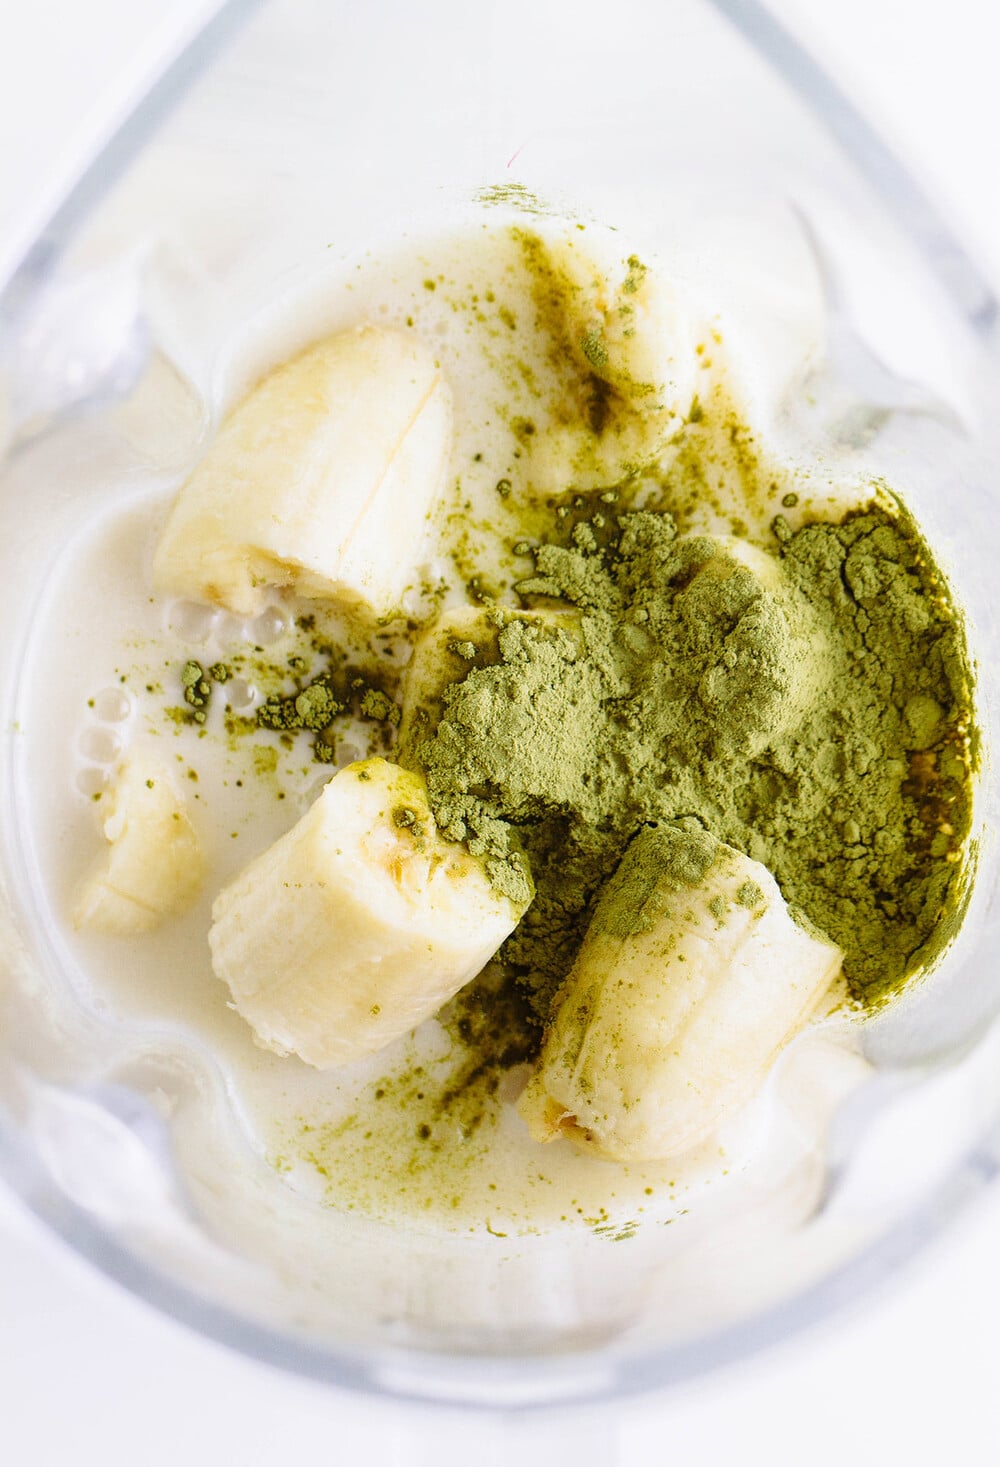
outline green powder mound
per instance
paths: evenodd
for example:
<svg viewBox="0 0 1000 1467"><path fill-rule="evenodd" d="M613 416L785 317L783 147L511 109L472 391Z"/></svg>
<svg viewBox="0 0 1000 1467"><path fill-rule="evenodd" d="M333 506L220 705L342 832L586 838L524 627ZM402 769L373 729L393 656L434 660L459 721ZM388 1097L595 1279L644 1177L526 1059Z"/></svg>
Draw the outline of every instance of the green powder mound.
<svg viewBox="0 0 1000 1467"><path fill-rule="evenodd" d="M516 588L529 606L580 608L580 635L573 638L528 621L510 621L499 634L496 663L468 671L443 691L441 721L412 757L426 775L434 815L444 833L497 861L508 861L515 835L528 857L538 894L500 954L544 1021L552 995L570 967L600 892L637 831L649 824L681 821L739 849L771 869L787 901L845 950L845 974L858 998L872 1005L894 991L943 941L971 818L971 690L965 639L926 549L905 511L882 497L863 511L793 532L778 521L770 554L722 537L679 536L669 514L642 511L576 525L566 544L544 543L534 551L535 571Z"/></svg>

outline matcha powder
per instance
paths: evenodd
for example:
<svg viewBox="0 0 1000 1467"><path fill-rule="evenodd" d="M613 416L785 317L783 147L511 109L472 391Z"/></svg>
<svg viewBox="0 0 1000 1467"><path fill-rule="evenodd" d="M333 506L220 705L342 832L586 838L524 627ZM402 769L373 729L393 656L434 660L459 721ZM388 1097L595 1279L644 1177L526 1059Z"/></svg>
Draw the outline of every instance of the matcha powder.
<svg viewBox="0 0 1000 1467"><path fill-rule="evenodd" d="M872 1005L899 988L911 970L944 942L958 898L961 852L971 821L970 673L963 633L917 531L903 509L880 491L872 504L837 523L813 523L793 532L779 516L768 552L726 537L680 536L669 513L580 514L563 541L534 548L534 572L516 586L529 615L493 610L489 661L444 688L438 721L402 757L426 774L432 807L442 831L485 857L509 888L524 850L538 894L499 957L544 1022L552 996L571 966L597 898L636 831L653 821L681 821L731 844L771 869L787 901L845 950L845 975L858 999Z"/></svg>

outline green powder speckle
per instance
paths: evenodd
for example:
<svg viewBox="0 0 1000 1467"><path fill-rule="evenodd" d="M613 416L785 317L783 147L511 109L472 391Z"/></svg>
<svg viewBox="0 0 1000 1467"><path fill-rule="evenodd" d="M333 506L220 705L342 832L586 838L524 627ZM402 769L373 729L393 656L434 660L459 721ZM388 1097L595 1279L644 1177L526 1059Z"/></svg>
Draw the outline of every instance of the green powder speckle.
<svg viewBox="0 0 1000 1467"><path fill-rule="evenodd" d="M318 731L326 728L343 706L334 696L329 686L321 683L314 683L294 698L294 708L302 728Z"/></svg>
<svg viewBox="0 0 1000 1467"><path fill-rule="evenodd" d="M583 354L587 361L594 370L600 372L607 369L609 362L609 356L608 351L600 331L595 328L587 331L581 339L580 344Z"/></svg>
<svg viewBox="0 0 1000 1467"><path fill-rule="evenodd" d="M516 182L506 182L498 185L490 185L479 190L476 195L477 202L489 206L513 207L526 214L542 216L552 213L551 207L524 185ZM487 292L486 299L491 301L493 293Z"/></svg>
<svg viewBox="0 0 1000 1467"><path fill-rule="evenodd" d="M278 750L272 745L256 745L253 750L253 758L254 772L259 778L276 774L278 766Z"/></svg>
<svg viewBox="0 0 1000 1467"><path fill-rule="evenodd" d="M360 700L359 711L363 717L395 724L399 722L400 714L400 709L383 691L369 687L364 692Z"/></svg>
<svg viewBox="0 0 1000 1467"><path fill-rule="evenodd" d="M185 703L192 711L191 716L197 722L204 722L211 695L211 686L200 663L190 659L182 667L180 678Z"/></svg>
<svg viewBox="0 0 1000 1467"><path fill-rule="evenodd" d="M747 880L741 885L736 894L738 904L752 911L764 902L764 893L758 884L751 880Z"/></svg>

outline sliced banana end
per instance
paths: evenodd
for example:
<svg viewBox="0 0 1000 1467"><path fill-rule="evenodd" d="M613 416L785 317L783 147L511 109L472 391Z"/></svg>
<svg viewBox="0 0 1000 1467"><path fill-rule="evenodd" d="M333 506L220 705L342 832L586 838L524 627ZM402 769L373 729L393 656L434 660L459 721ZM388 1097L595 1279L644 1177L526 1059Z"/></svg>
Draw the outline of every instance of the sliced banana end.
<svg viewBox="0 0 1000 1467"><path fill-rule="evenodd" d="M518 1108L533 1140L539 1143L546 1144L578 1131L574 1115L547 1092L543 1078L536 1074L528 1083L518 1103Z"/></svg>
<svg viewBox="0 0 1000 1467"><path fill-rule="evenodd" d="M181 914L195 899L203 881L206 863L201 843L188 815L186 804L166 769L154 762L135 758L122 766L111 796L112 804L104 823L104 836L111 845L102 867L79 891L73 914L74 926L110 935L131 936L151 932L169 917Z"/></svg>
<svg viewBox="0 0 1000 1467"><path fill-rule="evenodd" d="M518 1106L535 1140L549 1141L563 1135L579 1149L613 1161L663 1161L700 1143L759 1087L782 1047L813 1013L839 973L843 954L837 946L794 923L768 870L708 835L658 826L637 835L600 900L576 962L558 997L537 1070Z"/></svg>
<svg viewBox="0 0 1000 1467"><path fill-rule="evenodd" d="M494 891L483 863L438 835L422 777L381 759L370 759L341 769L299 823L251 864L217 897L209 940L215 973L227 983L235 1006L264 1047L294 1055L322 1070L375 1053L433 1015L482 969L514 927L530 901L530 881L521 905Z"/></svg>
<svg viewBox="0 0 1000 1467"><path fill-rule="evenodd" d="M442 486L451 442L451 396L431 351L413 335L365 326L325 339L269 373L234 410L175 500L154 557L153 578L156 589L218 605L240 615L258 614L276 589L287 589L304 598L333 600L377 618L396 615L406 600L432 504Z"/></svg>

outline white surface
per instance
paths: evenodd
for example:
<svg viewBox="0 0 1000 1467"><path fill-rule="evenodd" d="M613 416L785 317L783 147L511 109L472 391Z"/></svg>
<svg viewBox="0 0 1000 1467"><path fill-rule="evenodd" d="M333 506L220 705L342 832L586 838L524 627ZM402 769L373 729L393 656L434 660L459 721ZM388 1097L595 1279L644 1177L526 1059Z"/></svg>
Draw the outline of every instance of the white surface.
<svg viewBox="0 0 1000 1467"><path fill-rule="evenodd" d="M164 1320L85 1268L0 1195L0 1454L11 1467L106 1467L293 1462L314 1452L333 1462L468 1464L605 1461L638 1464L666 1459L691 1467L726 1462L862 1467L883 1462L978 1464L997 1461L1000 1415L995 1366L1000 1344L999 1188L917 1263L866 1305L769 1354L662 1401L644 1401L588 1419L508 1422L376 1404L311 1387L250 1364ZM1000 186L994 169L1000 102L994 74L999 22L987 0L952 0L946 8L919 0L779 0L778 11L805 34L947 207L995 280L1000 279ZM183 31L202 0L87 0L39 0L34 8L6 6L0 55L0 263L41 210L107 112L133 93L164 35Z"/></svg>

